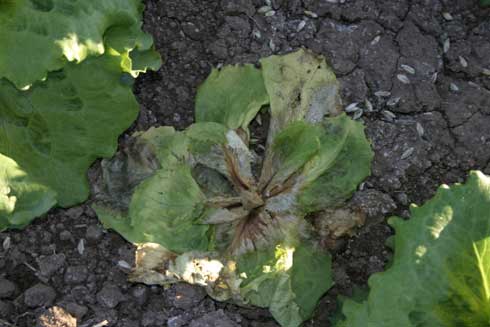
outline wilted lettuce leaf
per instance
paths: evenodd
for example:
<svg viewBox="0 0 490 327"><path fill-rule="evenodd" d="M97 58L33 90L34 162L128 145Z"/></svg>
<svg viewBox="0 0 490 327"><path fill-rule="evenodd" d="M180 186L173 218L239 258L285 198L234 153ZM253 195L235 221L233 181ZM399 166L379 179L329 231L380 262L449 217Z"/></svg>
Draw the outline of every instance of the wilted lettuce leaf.
<svg viewBox="0 0 490 327"><path fill-rule="evenodd" d="M61 0L29 0L7 1L0 1L0 43L2 47L0 54L0 78L6 78L19 88L23 88L47 77L47 73L64 67L68 61L80 62L91 55L99 56L108 50L104 38L114 39L111 45L126 57L125 70L134 70L129 66L132 60L137 62L146 56L144 60L153 62L152 68L159 60L151 50L151 37L143 33L140 28L142 6L140 0L85 0L81 1ZM136 70L141 72L146 69L138 62ZM129 52L134 49L138 51L130 59ZM131 38L125 36L131 33Z"/></svg>
<svg viewBox="0 0 490 327"><path fill-rule="evenodd" d="M326 208L333 211L344 204L356 187L369 173L372 153L361 123L353 121L343 114L338 115L338 83L324 60L303 50L291 54L267 58L262 61L262 70L249 65L226 67L219 71L215 70L199 90L196 102L196 123L180 133L168 127L153 128L146 132L135 134L125 149L112 159L103 161L102 183L98 187L96 210L102 222L139 246L136 267L131 279L139 282L164 284L182 281L203 285L211 296L220 300L230 300L243 305L250 304L268 308L282 326L297 326L310 317L319 299L331 286L330 255L321 245L306 215L314 213L321 217L320 211ZM271 123L266 146L266 158L261 158L249 147L250 135L248 125L266 103L270 104ZM263 161L260 176L251 168Z"/></svg>
<svg viewBox="0 0 490 327"><path fill-rule="evenodd" d="M471 172L465 185L458 184L451 186L442 185L433 198L420 207L412 206L411 211L412 216L408 222L396 217L389 220L396 232L394 243L395 254L392 266L384 272L373 275L369 280L370 292L368 299L360 304L349 299L344 305L342 310L347 319L338 326L353 327L390 327L394 326L407 327L429 326L434 327L489 326L490 320L490 178L479 172Z"/></svg>

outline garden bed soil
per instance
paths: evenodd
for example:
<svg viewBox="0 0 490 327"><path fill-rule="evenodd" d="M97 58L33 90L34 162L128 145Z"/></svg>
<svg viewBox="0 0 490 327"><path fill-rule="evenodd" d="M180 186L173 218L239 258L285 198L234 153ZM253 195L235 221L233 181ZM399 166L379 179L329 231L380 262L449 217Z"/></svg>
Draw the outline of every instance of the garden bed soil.
<svg viewBox="0 0 490 327"><path fill-rule="evenodd" d="M314 316L305 326L331 326L329 319L336 313L338 295L348 296L366 287L369 276L384 269L392 254L385 244L392 231L386 223L387 216L396 215L409 218L409 203L421 204L433 195L438 185L464 181L468 170L478 169L490 174L490 12L479 7L476 0L348 0L344 1L310 0L270 0L267 14L262 7L269 4L260 0L147 0L143 27L154 36L156 46L165 60L161 70L143 75L136 81L135 89L142 111L137 121L121 142L134 130L145 130L152 126L169 125L182 129L193 122L193 105L197 87L216 65L257 62L260 58L305 47L325 56L340 80L344 105L358 101L375 156L371 175L350 201L366 213L368 222L352 237L339 243L333 257L333 266L335 285L321 301ZM130 284L127 275L134 259L134 248L116 233L102 229L88 203L69 209L54 209L23 231L0 232L0 282L0 326L73 326L73 320L66 314L78 318L78 326L91 327L105 321L107 326L129 327L176 326L277 326L266 309L244 308L211 300L201 288L182 284L167 288ZM97 175L98 163L89 174Z"/></svg>

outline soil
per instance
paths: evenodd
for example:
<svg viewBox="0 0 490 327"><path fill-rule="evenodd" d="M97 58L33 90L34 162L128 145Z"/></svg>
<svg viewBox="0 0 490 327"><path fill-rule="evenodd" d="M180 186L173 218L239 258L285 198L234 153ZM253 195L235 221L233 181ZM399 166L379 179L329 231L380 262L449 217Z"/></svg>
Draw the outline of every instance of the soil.
<svg viewBox="0 0 490 327"><path fill-rule="evenodd" d="M369 275L383 270L392 255L385 243L392 232L385 219L394 214L407 218L409 203L420 204L431 197L439 184L463 182L469 169L478 169L490 173L490 12L479 8L476 0L272 0L268 1L256 0L147 0L143 27L153 35L165 62L159 71L146 74L137 80L135 91L141 106L140 117L131 130L145 130L151 126L171 125L181 129L193 122L193 104L196 88L216 65L236 63L257 62L259 58L305 47L325 56L341 82L344 105L356 102L364 109L362 118L375 153L372 174L350 201L366 213L368 222L356 235L342 243L335 252L333 263L335 285L321 301L314 316L305 326L331 326L329 319L336 313L338 295L350 296L356 289L366 288ZM69 209L56 209L24 230L0 233L0 298L0 326L43 326L60 315L70 315L78 319L78 326L148 327L153 326L278 326L265 309L241 308L230 304L214 302L200 288L182 284L166 288L127 283L127 274L133 262L134 249L118 235L101 227L94 213L87 204ZM60 323L48 326L72 326L72 319L64 317ZM259 9L266 5L272 8L265 14Z"/></svg>

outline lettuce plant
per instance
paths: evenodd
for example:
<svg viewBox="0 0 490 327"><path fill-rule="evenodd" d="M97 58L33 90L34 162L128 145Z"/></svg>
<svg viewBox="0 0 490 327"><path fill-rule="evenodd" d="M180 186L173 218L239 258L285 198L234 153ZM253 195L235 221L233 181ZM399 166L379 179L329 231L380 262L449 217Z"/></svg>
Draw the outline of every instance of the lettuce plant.
<svg viewBox="0 0 490 327"><path fill-rule="evenodd" d="M107 46L104 38L113 38L117 34L124 45L137 40L137 44L127 48L126 51L136 49L132 56L156 56L150 52L151 38L140 31L142 5L140 0L85 0L81 1L61 0L0 0L0 43L2 47L0 54L0 78L6 78L19 88L27 88L36 81L45 79L49 72L61 69L69 62L81 62L91 55L98 56L107 52Z"/></svg>
<svg viewBox="0 0 490 327"><path fill-rule="evenodd" d="M394 247L395 255L392 265L384 272L373 275L369 280L370 292L368 299L361 303L350 300L346 301L343 306L344 321L337 325L344 327L390 327L394 326L405 327L429 326L433 327L490 326L490 178L479 172L471 172L466 185L457 184L450 187L444 185L439 188L435 197L420 207L413 206L411 210L412 216L410 220L406 221L396 217L389 220L395 230Z"/></svg>
<svg viewBox="0 0 490 327"><path fill-rule="evenodd" d="M156 69L160 64L160 57L152 48L152 39L139 29L141 14L139 1L114 0L110 1L68 1L64 0L34 1L5 1L0 1L0 39L3 45L14 43L15 47L5 46L0 52L0 229L22 227L57 204L66 207L85 201L89 193L86 171L97 157L111 157L116 150L118 137L137 117L138 105L131 90L131 78L149 68ZM73 58L68 57L67 48L60 45L59 38L69 32L78 37L81 43L71 43ZM28 90L20 90L16 87L27 86ZM78 62L68 62L75 58Z"/></svg>
<svg viewBox="0 0 490 327"><path fill-rule="evenodd" d="M220 70L214 70L198 91L196 102L196 122L184 131L176 131L171 127L160 127L137 133L114 158L102 162L103 171L95 208L100 220L138 246L136 267L131 280L153 284L167 284L183 281L204 286L211 296L219 300L230 300L243 305L250 304L268 308L282 326L297 326L311 315L319 298L331 287L330 254L320 246L318 236L310 222L314 220L328 220L341 211L348 221L358 221L357 215L342 207L360 182L369 174L372 152L362 125L339 113L338 83L323 59L303 50L283 56L274 56L261 60L261 70L252 65L228 66ZM249 126L266 104L269 108L270 121L264 156L259 156L250 145L255 141Z"/></svg>

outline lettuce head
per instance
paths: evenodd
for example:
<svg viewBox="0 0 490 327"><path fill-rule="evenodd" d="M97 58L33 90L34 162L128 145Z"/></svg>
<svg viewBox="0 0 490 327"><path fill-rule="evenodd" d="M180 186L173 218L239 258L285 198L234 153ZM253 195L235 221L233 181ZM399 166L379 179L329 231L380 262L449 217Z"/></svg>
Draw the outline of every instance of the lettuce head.
<svg viewBox="0 0 490 327"><path fill-rule="evenodd" d="M324 59L304 50L282 56L274 56L261 60L261 69L251 65L229 66L213 71L199 89L196 100L196 123L183 131L176 131L171 127L160 127L137 133L113 159L102 161L102 175L96 198L95 210L106 227L113 229L138 246L136 265L131 280L152 284L167 284L183 281L204 286L209 295L218 300L229 300L239 304L267 307L282 326L298 326L312 315L318 300L331 287L330 254L321 246L311 220L332 218L337 210L344 210L351 219L357 221L357 214L342 208L357 186L370 172L370 164L373 155L361 124L340 113L339 85ZM268 109L269 121L263 153L259 154L249 125Z"/></svg>

